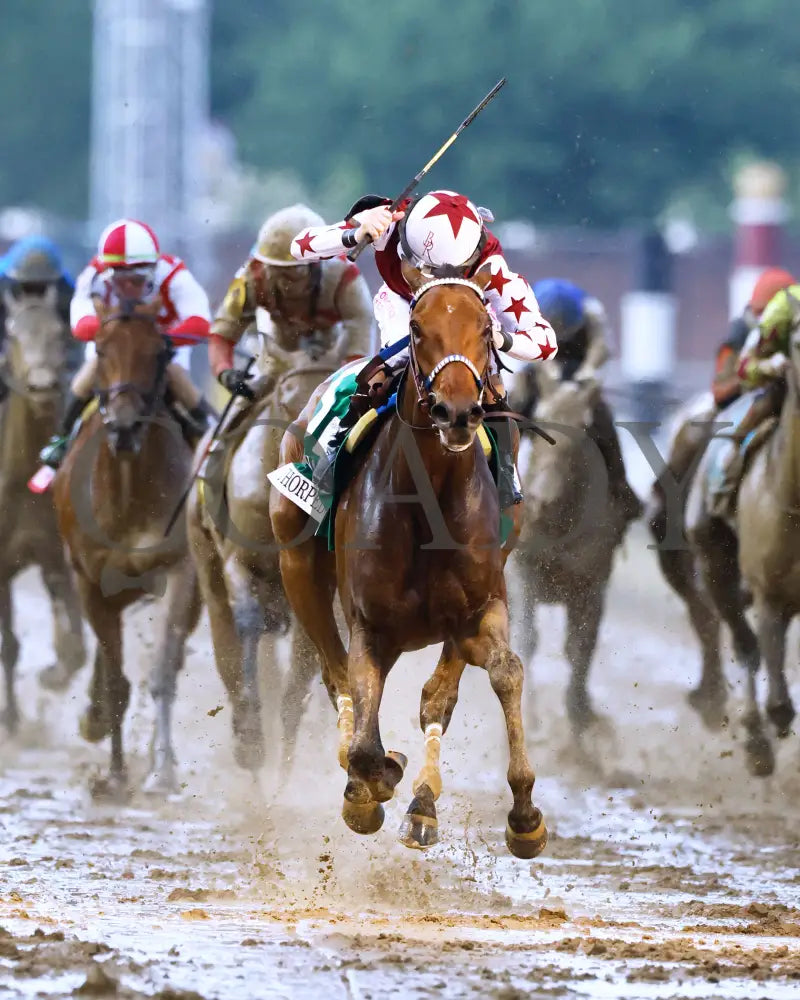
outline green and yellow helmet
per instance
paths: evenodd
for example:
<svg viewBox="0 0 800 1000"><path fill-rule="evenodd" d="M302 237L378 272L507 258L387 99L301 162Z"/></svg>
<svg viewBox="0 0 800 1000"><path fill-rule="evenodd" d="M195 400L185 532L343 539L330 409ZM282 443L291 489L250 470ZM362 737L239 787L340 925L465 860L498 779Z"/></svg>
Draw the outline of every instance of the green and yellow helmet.
<svg viewBox="0 0 800 1000"><path fill-rule="evenodd" d="M259 231L256 242L251 251L252 257L266 264L274 266L296 266L304 263L291 257L290 248L294 237L303 230L326 225L321 216L302 203L297 203L275 213L264 222Z"/></svg>

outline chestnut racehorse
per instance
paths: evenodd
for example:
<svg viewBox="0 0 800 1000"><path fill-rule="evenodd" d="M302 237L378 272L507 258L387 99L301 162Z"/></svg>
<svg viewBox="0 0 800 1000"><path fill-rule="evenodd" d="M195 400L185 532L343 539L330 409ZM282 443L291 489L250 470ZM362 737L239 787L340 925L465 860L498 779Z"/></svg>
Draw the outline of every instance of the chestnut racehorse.
<svg viewBox="0 0 800 1000"><path fill-rule="evenodd" d="M541 812L531 803L535 776L527 757L521 711L523 666L508 644L508 617L498 494L477 434L484 417L482 402L490 365L492 325L482 292L491 275L485 271L469 281L455 277L429 280L404 263L404 274L415 295L410 318L409 367L398 395L397 412L378 431L372 447L339 498L335 524L335 554L328 553L324 539L309 536L306 514L276 490L271 491L270 512L275 537L282 546L280 561L283 582L290 605L320 653L324 681L339 718L340 740L339 761L348 771L343 810L344 819L354 832L373 833L383 824L383 802L391 799L406 762L404 755L384 752L379 729L379 709L387 674L402 653L445 642L439 661L422 694L420 717L427 752L401 832L406 846L425 847L436 841L436 799L440 793L439 748L456 703L460 678L468 662L486 669L505 716L510 754L508 778L514 801L506 830L507 845L517 857L533 858L544 848L547 834ZM287 432L282 443L282 462L302 460L302 431L326 387L321 385L297 421L297 433ZM349 652L343 648L331 607L337 586L349 633Z"/></svg>
<svg viewBox="0 0 800 1000"><path fill-rule="evenodd" d="M120 313L104 314L96 341L98 362L96 381L98 410L84 422L54 482L54 497L60 529L75 568L83 610L98 640L88 708L81 720L81 735L93 742L111 734L111 762L108 782L98 783L94 791L122 798L127 790L122 741L122 725L131 687L122 670L122 611L147 594L164 594L165 618L149 686L157 708L152 751L152 769L144 789L163 794L177 789L174 754L171 743L171 713L175 695L177 674L183 663L185 641L199 620L200 602L195 572L188 551L184 518L179 520L166 540L162 533L190 476L192 451L165 402L166 369L171 353L150 312L129 305Z"/></svg>

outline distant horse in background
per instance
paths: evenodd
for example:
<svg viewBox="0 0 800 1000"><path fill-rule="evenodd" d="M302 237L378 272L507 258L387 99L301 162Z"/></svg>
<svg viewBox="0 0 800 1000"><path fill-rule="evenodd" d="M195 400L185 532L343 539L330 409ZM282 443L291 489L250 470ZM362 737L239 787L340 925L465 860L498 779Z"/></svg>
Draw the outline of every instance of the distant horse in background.
<svg viewBox="0 0 800 1000"><path fill-rule="evenodd" d="M156 706L151 768L144 790L163 795L179 789L170 727L178 673L183 664L186 640L197 624L202 607L194 567L189 556L185 520L181 517L165 540L164 531L191 474L192 451L165 400L166 370L172 352L145 306L126 304L121 312L102 312L97 344L97 410L85 420L54 481L54 496L60 528L76 573L84 614L98 637L89 707L81 719L81 735L93 742L111 735L111 759L108 779L94 783L94 794L122 801L127 797L127 776L123 757L122 726L131 688L123 672L122 611L138 599L151 594L164 594L161 640L150 677L150 690Z"/></svg>
<svg viewBox="0 0 800 1000"><path fill-rule="evenodd" d="M56 309L57 291L52 287L43 297L3 295L6 312L5 339L0 372L9 392L0 409L0 509L7 513L0 522L0 654L5 674L6 705L1 718L12 733L19 723L19 710L15 694L14 673L21 646L13 630L11 583L17 574L31 565L38 565L51 602L53 616L55 663L40 673L41 685L56 691L66 688L74 674L82 667L86 659L79 602L72 577L64 555L51 495L31 493L26 484L39 465L39 452L55 430L60 419L67 376L67 339L69 335Z"/></svg>
<svg viewBox="0 0 800 1000"><path fill-rule="evenodd" d="M575 741L581 741L588 727L599 720L587 691L588 676L597 641L615 551L625 535L626 517L609 491L605 461L590 435L592 416L601 387L595 379L578 382L556 378L544 365L536 367L538 398L535 409L535 420L558 440L554 447L541 447L537 441L522 477L526 509L520 538L510 563L514 617L525 624L517 629L524 663L529 667L537 646L535 606L558 604L566 608L567 626L564 652L572 670L566 698L567 713ZM521 399L523 412L530 407Z"/></svg>
<svg viewBox="0 0 800 1000"><path fill-rule="evenodd" d="M756 681L762 657L766 664L768 684L766 712L780 739L790 734L795 713L785 674L786 633L791 620L800 613L800 332L792 336L785 391L778 419L772 418L756 430L741 481L735 517L728 521L708 516L709 472L722 442L711 442L691 486L687 508L687 531L703 570L704 578L719 614L731 630L737 659L747 671L747 690L744 723L747 734L745 746L748 767L754 776L767 776L774 772L775 758L759 704ZM745 615L750 592L757 622L756 636Z"/></svg>

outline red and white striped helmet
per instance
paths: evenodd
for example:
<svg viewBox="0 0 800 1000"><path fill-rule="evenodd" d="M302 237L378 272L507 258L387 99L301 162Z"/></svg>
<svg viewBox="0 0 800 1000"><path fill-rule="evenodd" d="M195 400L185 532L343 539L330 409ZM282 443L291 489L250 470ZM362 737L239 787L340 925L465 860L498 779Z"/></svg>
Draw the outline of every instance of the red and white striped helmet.
<svg viewBox="0 0 800 1000"><path fill-rule="evenodd" d="M148 225L136 220L122 219L114 222L105 228L99 239L97 258L104 267L124 267L157 263L160 253L159 245L156 235Z"/></svg>
<svg viewBox="0 0 800 1000"><path fill-rule="evenodd" d="M418 266L437 266L448 265L460 267L470 260L478 248L483 231L483 220L477 207L464 196L448 190L439 190L424 195L412 205L406 216L401 234L401 244L406 255L416 259L411 261Z"/></svg>

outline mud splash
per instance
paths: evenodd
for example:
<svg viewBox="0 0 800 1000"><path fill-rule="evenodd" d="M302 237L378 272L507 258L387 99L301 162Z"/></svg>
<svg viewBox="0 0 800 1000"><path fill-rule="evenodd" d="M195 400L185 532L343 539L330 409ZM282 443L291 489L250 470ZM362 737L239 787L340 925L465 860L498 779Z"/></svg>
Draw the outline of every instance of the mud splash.
<svg viewBox="0 0 800 1000"><path fill-rule="evenodd" d="M592 736L590 762L570 745L561 707L567 670L560 656L563 619L555 611L539 616L543 647L531 669L530 749L539 777L535 791L553 834L545 856L532 863L517 862L506 852L502 833L509 804L501 716L484 675L468 671L454 721L443 745L445 787L440 802L441 843L424 856L404 850L395 837L411 789L404 780L381 833L365 840L347 832L339 816L344 777L337 769L329 708L317 690L304 729L300 759L289 787L275 787L267 774L258 784L235 768L229 746L230 714L214 672L205 627L194 638L179 696L176 740L185 784L181 797L160 805L138 793L124 809L94 805L86 793L89 777L106 763L106 748L82 745L76 734L87 676L59 699L38 691L34 674L51 652L40 636L45 604L35 579L25 575L16 594L23 644L23 705L27 721L20 739L0 748L0 997L148 996L176 1000L261 998L482 997L712 998L794 997L800 994L800 877L797 828L800 793L795 736L780 745L776 777L760 783L745 774L735 710L728 731L708 735L685 705L685 691L696 681L697 661L677 603L661 584L641 533L617 566L592 681L592 695L611 723ZM411 770L421 762L423 744L416 728L417 697L434 657L406 657L391 675L383 721L386 742L409 753ZM129 728L134 784L145 774L150 708L145 687L150 613L146 605L132 615L125 641L135 693Z"/></svg>

